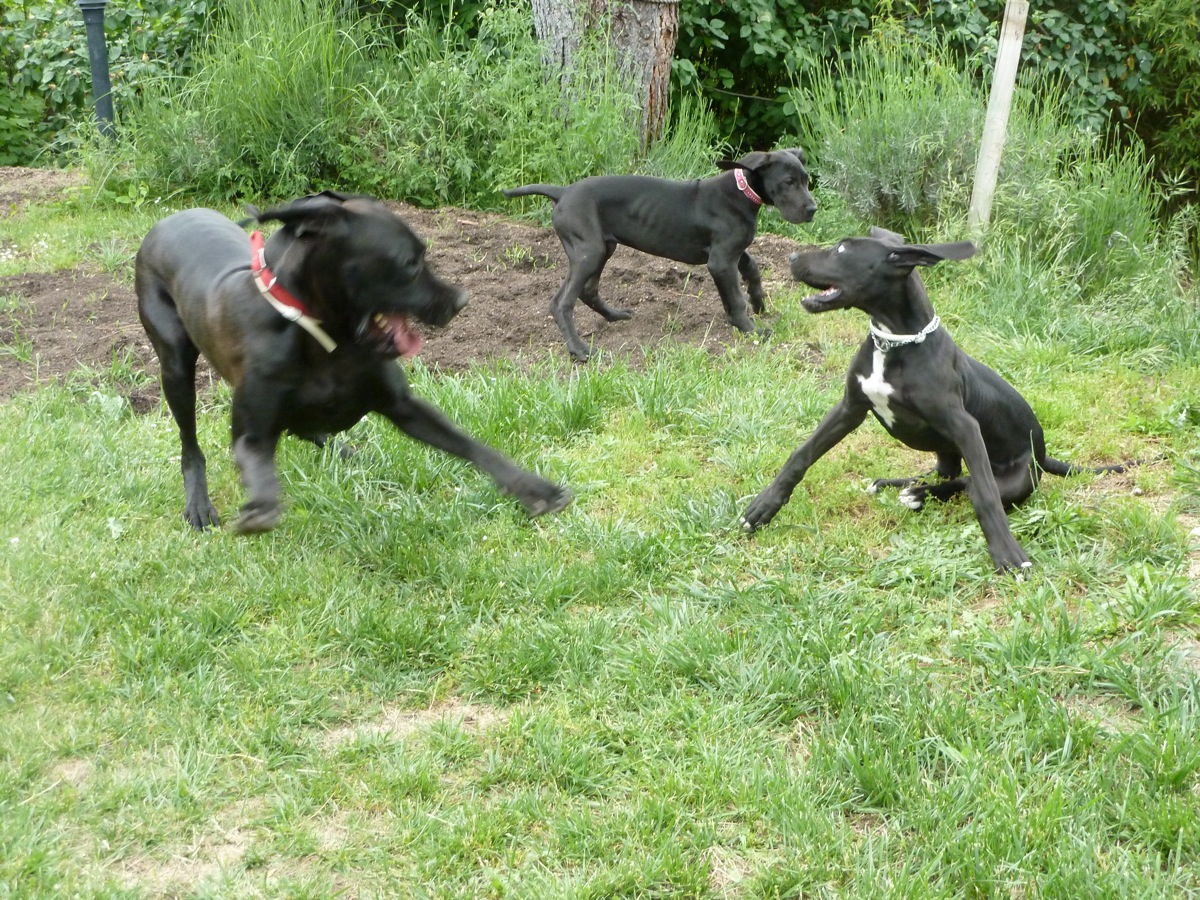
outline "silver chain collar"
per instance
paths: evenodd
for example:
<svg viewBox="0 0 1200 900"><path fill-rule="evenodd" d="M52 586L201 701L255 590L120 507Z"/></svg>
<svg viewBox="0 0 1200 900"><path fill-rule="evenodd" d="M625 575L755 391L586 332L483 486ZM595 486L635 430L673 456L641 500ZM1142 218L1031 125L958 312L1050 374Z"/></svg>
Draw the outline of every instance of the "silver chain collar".
<svg viewBox="0 0 1200 900"><path fill-rule="evenodd" d="M876 348L880 353L885 353L892 349L903 346L922 343L928 335L937 330L940 325L940 318L935 314L933 318L919 333L908 335L897 335L878 327L872 322L870 326L870 333Z"/></svg>

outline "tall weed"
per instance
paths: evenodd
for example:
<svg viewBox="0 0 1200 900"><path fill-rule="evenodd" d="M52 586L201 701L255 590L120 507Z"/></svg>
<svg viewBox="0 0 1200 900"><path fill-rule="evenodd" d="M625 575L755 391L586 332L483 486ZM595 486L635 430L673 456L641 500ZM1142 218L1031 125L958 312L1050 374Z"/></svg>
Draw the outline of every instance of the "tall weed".
<svg viewBox="0 0 1200 900"><path fill-rule="evenodd" d="M1133 366L1154 367L1200 352L1200 308L1189 291L1190 242L1195 232L1195 215L1180 214L1163 226L1167 197L1152 179L1152 163L1138 142L1121 148L1079 127L1069 111L1063 84L1029 78L1014 96L991 221L981 240L986 252L981 265L959 270L958 281L981 280L969 294L972 320L1003 333L1017 332L1030 339L1063 341L1079 353L1123 353ZM822 191L834 193L836 204L821 200L823 208L844 208L867 224L882 224L920 240L926 233L954 239L966 236L965 216L987 100L938 41L900 42L886 27L862 42L842 66L816 73L795 95L811 138L814 171Z"/></svg>
<svg viewBox="0 0 1200 900"><path fill-rule="evenodd" d="M384 67L385 77L356 91L355 129L344 158L346 179L366 189L426 205L448 204L512 208L497 194L502 187L530 182L566 183L591 174L628 172L640 164L639 111L635 94L606 41L593 39L582 46L568 87L543 77L540 47L531 34L527 10L498 6L483 10L477 39L465 41L457 30L440 28L412 14L401 49ZM656 167L675 170L711 170L711 116L699 103L682 104L672 133L660 141L648 159Z"/></svg>
<svg viewBox="0 0 1200 900"><path fill-rule="evenodd" d="M398 43L378 19L355 17L337 0L263 1L235 0L216 32L199 54L195 76L163 80L153 87L128 124L125 143L91 150L88 168L108 179L121 172L160 188L225 199L246 196L283 198L326 187L370 193L420 204L511 208L497 192L506 185L535 181L566 183L590 174L639 170L697 174L713 171L714 124L708 108L697 99L678 103L670 133L643 154L636 97L606 41L597 38L582 48L569 89L545 79L528 9L490 3L481 12L477 37L468 41L459 30L411 13Z"/></svg>
<svg viewBox="0 0 1200 900"><path fill-rule="evenodd" d="M849 208L865 220L907 232L932 224L947 210L961 205L969 194L977 141L984 120L980 89L961 74L944 45L935 40L919 41L885 26L876 29L836 65L815 72L792 94L805 133L811 136L813 162L824 188L838 194Z"/></svg>
<svg viewBox="0 0 1200 900"><path fill-rule="evenodd" d="M336 178L341 141L354 89L368 72L373 35L369 29L340 13L343 5L333 0L232 0L213 35L197 55L196 73L187 79L162 81L149 95L130 127L140 174L158 184L184 187L199 194L218 197L294 195Z"/></svg>

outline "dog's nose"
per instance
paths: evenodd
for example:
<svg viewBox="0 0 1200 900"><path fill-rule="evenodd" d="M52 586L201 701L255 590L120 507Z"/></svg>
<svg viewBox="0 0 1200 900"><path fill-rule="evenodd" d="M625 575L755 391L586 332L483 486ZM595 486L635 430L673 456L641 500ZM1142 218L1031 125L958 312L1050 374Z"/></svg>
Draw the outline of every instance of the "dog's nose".
<svg viewBox="0 0 1200 900"><path fill-rule="evenodd" d="M788 256L789 263L794 265L798 259L800 255L799 251L796 251Z"/></svg>

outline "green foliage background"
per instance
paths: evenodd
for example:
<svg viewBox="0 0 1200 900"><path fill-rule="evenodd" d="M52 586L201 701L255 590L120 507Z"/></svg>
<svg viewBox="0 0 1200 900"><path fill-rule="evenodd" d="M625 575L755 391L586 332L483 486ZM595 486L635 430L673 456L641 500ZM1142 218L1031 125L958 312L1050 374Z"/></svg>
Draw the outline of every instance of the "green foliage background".
<svg viewBox="0 0 1200 900"><path fill-rule="evenodd" d="M53 162L55 150L64 150L77 143L76 123L91 123L91 79L83 20L77 3L65 0L5 2L0 36L0 165ZM106 6L105 27L114 106L127 109L147 86L163 78L187 75L192 69L194 53L211 21L211 4L205 0L132 0Z"/></svg>
<svg viewBox="0 0 1200 900"><path fill-rule="evenodd" d="M719 132L738 149L772 145L796 128L795 90L828 69L879 23L893 23L914 34L939 33L983 84L993 63L1004 0L691 0L680 5L680 30L674 66L674 85L681 94L700 92L716 116ZM1192 0L1054 0L1031 7L1024 52L1024 71L1058 77L1077 122L1093 131L1136 131L1149 148L1160 174L1194 181L1200 170L1195 148L1200 140L1200 16ZM84 37L78 7L68 0L24 1L6 6L0 38L0 77L12 90L0 93L0 163L27 162L46 150L74 143L72 122L87 119L90 106ZM196 1L137 0L108 6L106 21L116 104L124 109L143 88L161 78L188 75L203 36L216 26L214 11L227 5ZM341 13L353 8L385 26L401 49L414 17L450 41L478 39L488 7L527 9L527 2L361 0L337 5Z"/></svg>

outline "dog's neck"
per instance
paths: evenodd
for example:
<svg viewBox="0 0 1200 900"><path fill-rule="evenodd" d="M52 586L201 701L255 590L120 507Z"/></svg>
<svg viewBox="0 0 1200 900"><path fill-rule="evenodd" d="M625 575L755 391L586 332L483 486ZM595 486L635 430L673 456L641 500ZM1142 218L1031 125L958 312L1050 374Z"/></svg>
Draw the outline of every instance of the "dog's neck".
<svg viewBox="0 0 1200 900"><path fill-rule="evenodd" d="M734 173L735 183L740 191L756 206L762 206L764 201L761 195L752 186L745 170L739 167L734 169Z"/></svg>
<svg viewBox="0 0 1200 900"><path fill-rule="evenodd" d="M897 308L871 312L871 334L880 350L891 349L880 345L882 343L894 346L923 342L927 335L937 330L938 320L921 279L915 270L908 277L905 287L906 302Z"/></svg>
<svg viewBox="0 0 1200 900"><path fill-rule="evenodd" d="M266 259L266 245L261 232L254 232L251 236L252 263L251 267L255 285L268 303L285 318L297 324L315 338L328 353L336 349L337 343L321 326L321 320L315 317L309 303L297 296L289 286L289 268L284 264L298 241L290 241L279 258L275 272L268 265Z"/></svg>

